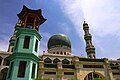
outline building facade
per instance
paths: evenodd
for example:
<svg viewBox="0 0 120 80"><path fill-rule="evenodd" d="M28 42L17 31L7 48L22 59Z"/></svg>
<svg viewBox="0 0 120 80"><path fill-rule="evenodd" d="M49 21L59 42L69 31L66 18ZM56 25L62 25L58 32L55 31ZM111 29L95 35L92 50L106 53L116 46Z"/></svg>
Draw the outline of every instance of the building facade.
<svg viewBox="0 0 120 80"><path fill-rule="evenodd" d="M38 33L39 29L39 26L46 21L41 14L41 10L32 10L28 8L24 5L22 10L18 15L19 20L15 26L14 34L13 35L10 39L8 48L8 52L4 52L0 51L0 80L33 80L36 78L48 79L53 80L120 80L120 59L116 60L110 60L106 58L102 58L100 59L96 57L95 47L92 43L92 37L89 31L89 25L84 21L83 25L83 29L85 33L84 38L86 43L86 47L87 57L71 55L72 54L71 47L72 46L70 40L66 35L62 34L58 34L51 36L49 40L47 45L48 49L47 52L43 52L41 56L38 56L39 52L39 41L41 38L40 33Z"/></svg>

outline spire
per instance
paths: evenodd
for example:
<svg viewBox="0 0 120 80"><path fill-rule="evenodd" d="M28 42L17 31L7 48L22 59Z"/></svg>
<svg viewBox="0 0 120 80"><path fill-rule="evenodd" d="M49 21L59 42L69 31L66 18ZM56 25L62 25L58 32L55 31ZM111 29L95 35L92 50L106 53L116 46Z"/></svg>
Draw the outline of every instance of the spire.
<svg viewBox="0 0 120 80"><path fill-rule="evenodd" d="M9 42L8 52L13 52L14 45L16 38L16 34L18 30L18 28L21 28L22 24L22 23L18 18L18 21L15 26L14 29L15 27L13 35L10 39Z"/></svg>
<svg viewBox="0 0 120 80"><path fill-rule="evenodd" d="M83 24L83 29L85 33L84 37L86 44L86 50L88 58L96 58L95 49L94 45L92 43L92 37L90 33L89 32L89 27L87 23L86 22L85 20Z"/></svg>
<svg viewBox="0 0 120 80"><path fill-rule="evenodd" d="M39 47L41 36L38 31L39 31L39 25L40 25L46 21L46 19L44 19L41 13L41 12L40 8L39 10L33 10L28 8L24 6L23 7L22 12L18 14L19 20L15 27L14 35L13 36L10 41L10 47L8 51L10 51L11 47L12 47L13 52L12 55L9 56L10 64L8 71L7 78L6 80L16 80L20 79L25 80L32 80L36 78L37 76L37 70L39 69L37 69L39 58ZM15 75L10 75L13 74ZM14 47L13 45L14 43Z"/></svg>

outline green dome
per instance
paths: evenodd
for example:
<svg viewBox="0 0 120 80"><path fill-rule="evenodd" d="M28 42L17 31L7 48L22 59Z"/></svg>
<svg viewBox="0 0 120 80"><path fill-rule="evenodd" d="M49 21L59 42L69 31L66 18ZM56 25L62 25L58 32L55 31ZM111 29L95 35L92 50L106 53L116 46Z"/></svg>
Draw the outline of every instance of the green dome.
<svg viewBox="0 0 120 80"><path fill-rule="evenodd" d="M62 46L66 46L70 48L71 48L71 43L69 39L66 35L62 34L57 34L55 35L54 35L49 39L48 44L48 49L55 47L59 45Z"/></svg>

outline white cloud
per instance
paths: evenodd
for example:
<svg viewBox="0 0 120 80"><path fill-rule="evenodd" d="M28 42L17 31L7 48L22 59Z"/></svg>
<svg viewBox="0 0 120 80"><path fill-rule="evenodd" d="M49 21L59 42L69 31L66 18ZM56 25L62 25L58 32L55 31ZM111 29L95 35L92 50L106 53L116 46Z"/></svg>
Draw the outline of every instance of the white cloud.
<svg viewBox="0 0 120 80"><path fill-rule="evenodd" d="M1 47L0 45L0 51L7 51L8 47L8 44L5 42L0 42Z"/></svg>
<svg viewBox="0 0 120 80"><path fill-rule="evenodd" d="M3 37L1 41L0 39L0 51L7 51L8 50L9 42L8 40L10 39L6 36L4 38Z"/></svg>
<svg viewBox="0 0 120 80"><path fill-rule="evenodd" d="M59 0L61 8L73 23L75 26L76 31L79 33L81 33L81 32L80 28L81 29L82 25L81 25L85 17L85 19L89 24L91 29L99 36L103 36L117 31L120 27L118 26L120 26L119 21L120 23L119 15L120 17L120 10L119 12L120 6L117 6L120 4L116 4L115 1L111 0L103 0L105 1L101 0L65 0L63 1ZM83 36L82 34L81 36Z"/></svg>
<svg viewBox="0 0 120 80"><path fill-rule="evenodd" d="M58 23L58 25L61 29L61 32L62 30L64 34L70 34L71 33L71 29L69 27L67 23Z"/></svg>
<svg viewBox="0 0 120 80"><path fill-rule="evenodd" d="M116 32L119 28L120 29L120 28L119 25L120 27L119 21L120 23L119 15L120 17L120 12L119 10L120 7L120 6L118 6L116 5L120 5L114 2L116 1L110 0L103 0L105 1L101 0L82 0L82 7L84 14L85 18L90 24L91 29L96 33L96 35L100 36L104 36L108 34L116 34ZM119 8L116 8L118 7L119 7Z"/></svg>
<svg viewBox="0 0 120 80"><path fill-rule="evenodd" d="M120 8L120 4L119 6L120 1L119 0L113 1L115 0L65 0L63 1L59 0L59 5L60 3L61 8L66 15L71 21L73 23L77 33L78 33L79 37L82 37L83 39L83 31L82 26L83 18L85 18L85 19L88 23L90 27L90 31L92 34L94 38L94 42L97 48L100 49L98 53L99 54L100 54L104 56L108 55L109 51L105 51L108 49L106 48L114 45L114 40L110 45L106 46L101 44L106 44L104 43L108 41L106 40L112 39L109 37L109 39L103 39L102 38L105 38L105 36L111 36L113 38L120 37L119 31L120 29L120 23L119 25L120 19L120 10L119 12ZM119 50L117 50L118 52L113 55L119 55ZM116 51L114 50L113 49L111 53L113 53ZM119 43L120 41L118 42L116 43ZM113 57L112 54L111 57ZM99 40L101 39L102 39L103 40ZM102 53L103 51L103 54Z"/></svg>
<svg viewBox="0 0 120 80"><path fill-rule="evenodd" d="M68 15L68 17L71 21L72 23L73 21L73 25L76 27L74 27L81 38L82 35L83 36L82 28L81 25L83 21L83 18L84 20L83 14L81 10L82 10L80 4L81 4L80 0L65 0L63 1L59 0L59 1L61 8L66 15L67 17Z"/></svg>

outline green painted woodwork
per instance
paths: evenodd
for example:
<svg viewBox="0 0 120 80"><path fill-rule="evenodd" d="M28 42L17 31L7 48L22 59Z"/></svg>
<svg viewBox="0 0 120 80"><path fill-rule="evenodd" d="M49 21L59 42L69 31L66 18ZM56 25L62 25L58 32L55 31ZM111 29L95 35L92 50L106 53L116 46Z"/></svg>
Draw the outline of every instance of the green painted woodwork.
<svg viewBox="0 0 120 80"><path fill-rule="evenodd" d="M15 53L17 54L13 54L9 57L10 61L10 66L13 61L13 65L12 69L11 67L9 68L13 70L12 71L10 75L10 78L8 78L8 76L10 72L9 71L11 70L8 71L7 80L33 80L35 79L31 78L32 68L33 63L36 64L35 69L35 77L33 78L36 78L37 73L37 69L39 58L33 54L29 54L19 53ZM27 61L27 63L25 73L25 77L23 78L19 78L17 77L19 65L20 60L21 61Z"/></svg>
<svg viewBox="0 0 120 80"><path fill-rule="evenodd" d="M37 53L39 53L39 44L40 42L39 42L41 38L40 34L35 29L25 29L25 28L19 28L18 32L16 34L17 39L19 38L19 41L18 44L16 45L16 42L15 42L15 46L17 46L17 49L14 48L14 51L16 53L16 52L20 52L20 53L28 53L29 55L30 53L35 54L37 56L39 55ZM24 45L24 39L25 39L25 36L30 36L30 43L29 43L29 49L23 48L23 45ZM35 51L35 44L37 39L38 40L37 51ZM17 41L17 40L16 40Z"/></svg>
<svg viewBox="0 0 120 80"><path fill-rule="evenodd" d="M13 54L9 57L10 63L10 67L8 71L7 78L6 80L34 80L37 76L37 68L39 59L38 55L39 51L39 42L41 38L40 34L34 29L28 29L22 28L18 28L18 31L16 33L16 40L14 46L15 46L13 52ZM18 72L20 61L25 61L27 62L25 70L25 76L21 78L16 76L19 74L18 73ZM23 48L25 36L30 36L29 48L27 49ZM35 68L33 74L34 72L34 76L32 76L31 72L32 74L33 63ZM36 43L36 39L38 42L37 47L35 47ZM12 67L11 64L11 63L13 63ZM35 52L35 48L37 48L36 50Z"/></svg>
<svg viewBox="0 0 120 80"><path fill-rule="evenodd" d="M68 47L71 48L71 43L69 39L66 35L62 34L57 34L55 35L54 35L49 39L48 44L48 49L53 48L51 47L55 47L59 45L62 46L63 45Z"/></svg>

